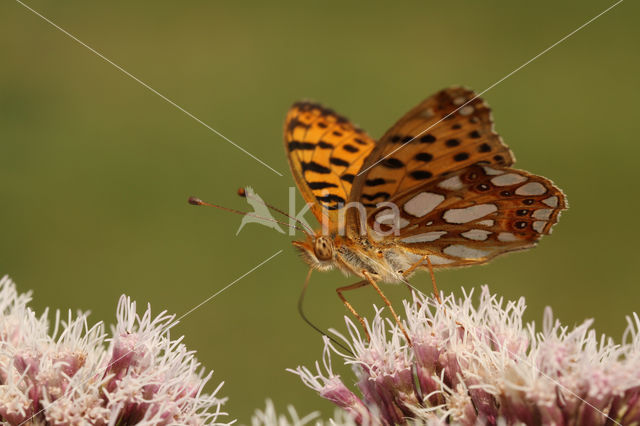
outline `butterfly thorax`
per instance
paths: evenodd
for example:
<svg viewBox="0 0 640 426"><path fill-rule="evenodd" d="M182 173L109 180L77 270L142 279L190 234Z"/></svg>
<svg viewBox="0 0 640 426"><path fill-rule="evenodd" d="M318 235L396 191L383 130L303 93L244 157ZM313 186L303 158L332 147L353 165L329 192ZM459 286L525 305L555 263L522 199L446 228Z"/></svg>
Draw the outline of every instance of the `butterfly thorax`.
<svg viewBox="0 0 640 426"><path fill-rule="evenodd" d="M293 243L299 250L304 260L314 269L324 271L337 268L347 275L353 275L365 278L365 273L376 280L391 283L403 281L403 273L413 265L420 257L402 248L392 245L375 245L365 236L352 238L336 235L325 236L321 235L307 237L307 241L294 241Z"/></svg>

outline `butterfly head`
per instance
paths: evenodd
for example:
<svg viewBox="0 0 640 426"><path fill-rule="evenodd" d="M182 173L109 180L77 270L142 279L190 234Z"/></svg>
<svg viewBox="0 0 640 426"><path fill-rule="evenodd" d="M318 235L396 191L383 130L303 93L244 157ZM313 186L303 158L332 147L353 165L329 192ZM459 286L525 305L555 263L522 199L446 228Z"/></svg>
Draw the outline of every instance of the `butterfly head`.
<svg viewBox="0 0 640 426"><path fill-rule="evenodd" d="M335 247L332 238L324 235L310 235L306 241L293 241L294 246L298 248L304 260L314 269L325 270L331 269L334 265Z"/></svg>

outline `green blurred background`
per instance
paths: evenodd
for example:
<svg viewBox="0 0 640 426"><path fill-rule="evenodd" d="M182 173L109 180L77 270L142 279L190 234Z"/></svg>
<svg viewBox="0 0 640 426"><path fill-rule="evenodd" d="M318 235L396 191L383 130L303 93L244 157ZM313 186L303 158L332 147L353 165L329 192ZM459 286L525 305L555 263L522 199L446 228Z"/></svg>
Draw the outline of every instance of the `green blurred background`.
<svg viewBox="0 0 640 426"><path fill-rule="evenodd" d="M123 292L156 311L185 312L279 250L284 252L185 318L177 329L206 366L215 370L214 382L226 381L221 393L231 398L226 408L244 424L269 396L279 409L292 402L303 414L317 408L326 414L334 410L284 369L311 363L321 356L321 338L299 319L295 304L307 269L290 247L291 238L251 223L236 237L240 216L189 206L185 200L191 195L234 208L249 208L235 193L239 186L252 185L263 198L286 209L291 178L282 145L282 123L289 104L304 97L318 100L346 115L376 137L421 99L446 86L463 84L480 92L609 6L607 1L553 2L405 2L401 3L289 2L50 2L38 0L28 4L282 173L277 176L14 1L0 4L0 273L9 273L23 291L34 290L33 308L91 309L93 321L113 322L117 299ZM486 283L505 298L527 297L527 319L539 321L547 304L569 326L594 317L597 329L620 339L626 315L638 310L637 262L640 251L638 160L640 74L638 4L627 0L484 95L493 110L497 129L516 154L518 167L552 178L568 195L570 207L554 230L536 249L499 258L487 266L438 273L440 288L456 292ZM322 326L342 328L344 309L333 289L354 281L336 272L314 275L307 301L309 316ZM366 313L373 302L380 303L371 290L352 293L353 303ZM395 304L405 295L405 288L385 286ZM429 290L426 273L413 278L414 285Z"/></svg>

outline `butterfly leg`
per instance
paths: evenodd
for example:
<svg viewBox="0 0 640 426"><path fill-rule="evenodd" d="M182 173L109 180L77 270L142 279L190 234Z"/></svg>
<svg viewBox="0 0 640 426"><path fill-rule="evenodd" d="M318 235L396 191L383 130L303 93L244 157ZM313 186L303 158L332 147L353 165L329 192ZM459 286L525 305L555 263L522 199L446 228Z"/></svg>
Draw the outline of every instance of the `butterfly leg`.
<svg viewBox="0 0 640 426"><path fill-rule="evenodd" d="M432 283L433 287L433 292L436 299L442 305L442 301L437 287L435 276L431 262L428 255L424 255L419 261L414 264L403 273L403 278L405 278L410 274L420 265L426 260L431 278ZM408 283L404 283L409 287L410 293L412 289Z"/></svg>
<svg viewBox="0 0 640 426"><path fill-rule="evenodd" d="M368 341L370 341L370 336L367 327L366 323L363 318L359 315L349 302L347 301L342 292L357 289L363 287L369 284L370 281L364 280L359 282L349 285L337 288L336 291L343 303L346 307L358 320L361 324L366 335Z"/></svg>
<svg viewBox="0 0 640 426"><path fill-rule="evenodd" d="M442 301L440 297L439 291L437 287L435 276L431 262L428 256L427 255L426 259L431 279L432 282L434 295L437 300L442 305Z"/></svg>
<svg viewBox="0 0 640 426"><path fill-rule="evenodd" d="M436 298L440 305L442 305L442 301L436 284L435 275L433 269L433 267L430 260L427 255L427 258L426 258L433 286L433 290ZM463 329L464 329L464 327L460 322L456 321L456 324ZM444 312L447 313L446 308L443 307Z"/></svg>
<svg viewBox="0 0 640 426"><path fill-rule="evenodd" d="M369 273L363 270L363 274L368 282L376 291L390 310L391 313L401 330L410 346L412 346L411 340L405 328L400 321L400 320L392 306L390 302L379 287L373 278L369 274Z"/></svg>

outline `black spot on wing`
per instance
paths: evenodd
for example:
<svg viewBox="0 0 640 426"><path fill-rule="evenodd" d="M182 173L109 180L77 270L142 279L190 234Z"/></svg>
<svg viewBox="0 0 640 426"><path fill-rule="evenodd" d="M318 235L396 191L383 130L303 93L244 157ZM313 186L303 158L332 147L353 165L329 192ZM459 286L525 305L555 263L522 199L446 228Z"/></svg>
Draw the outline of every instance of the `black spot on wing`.
<svg viewBox="0 0 640 426"><path fill-rule="evenodd" d="M382 197L386 200L391 196L388 192L381 192L383 191L372 194L361 194L361 198L371 201L375 200L374 199Z"/></svg>
<svg viewBox="0 0 640 426"><path fill-rule="evenodd" d="M417 170L410 173L411 177L417 180L429 179L433 176L431 172L424 170Z"/></svg>
<svg viewBox="0 0 640 426"><path fill-rule="evenodd" d="M414 158L415 160L423 162L428 162L432 160L433 158L433 156L431 154L427 153L419 153L414 156Z"/></svg>
<svg viewBox="0 0 640 426"><path fill-rule="evenodd" d="M333 149L334 147L334 145L330 143L323 141L319 141L317 145L318 145L319 148L326 149Z"/></svg>
<svg viewBox="0 0 640 426"><path fill-rule="evenodd" d="M342 166L346 167L350 165L350 163L342 159L335 157L331 157L330 159L330 163L337 166Z"/></svg>
<svg viewBox="0 0 640 426"><path fill-rule="evenodd" d="M349 144L346 144L341 147L346 151L352 153L358 152L359 150L358 148L354 146Z"/></svg>
<svg viewBox="0 0 640 426"><path fill-rule="evenodd" d="M288 143L289 151L302 150L314 150L316 146L316 144L308 142L292 141Z"/></svg>
<svg viewBox="0 0 640 426"><path fill-rule="evenodd" d="M327 203L331 202L335 202L344 204L345 203L345 199L338 195L333 194L329 194L327 195L319 196L315 196L318 201Z"/></svg>
<svg viewBox="0 0 640 426"><path fill-rule="evenodd" d="M315 182L307 182L309 187L313 190L318 190L322 189L338 187L336 184L328 182L322 181L319 181Z"/></svg>
<svg viewBox="0 0 640 426"><path fill-rule="evenodd" d="M310 126L300 121L296 118L294 118L288 123L287 128L287 130L292 131L297 127L309 128Z"/></svg>
<svg viewBox="0 0 640 426"><path fill-rule="evenodd" d="M312 171L318 173L324 174L328 174L332 172L331 171L330 169L319 164L313 161L309 161L311 162L301 162L301 164L303 172L306 171Z"/></svg>
<svg viewBox="0 0 640 426"><path fill-rule="evenodd" d="M368 179L365 181L365 185L368 186L378 186L384 184L388 182L384 179L382 178L377 178L373 179Z"/></svg>
<svg viewBox="0 0 640 426"><path fill-rule="evenodd" d="M429 134L427 134L420 137L420 141L423 143L432 143L436 141L436 139L433 135Z"/></svg>
<svg viewBox="0 0 640 426"><path fill-rule="evenodd" d="M396 169L404 167L404 163L403 163L399 160L395 158L386 158L380 163L383 167L391 169Z"/></svg>
<svg viewBox="0 0 640 426"><path fill-rule="evenodd" d="M489 144L485 143L478 147L478 151L484 153L489 152L491 151L491 147Z"/></svg>
<svg viewBox="0 0 640 426"><path fill-rule="evenodd" d="M355 175L351 174L344 174L339 178L347 182L352 183L355 177Z"/></svg>

